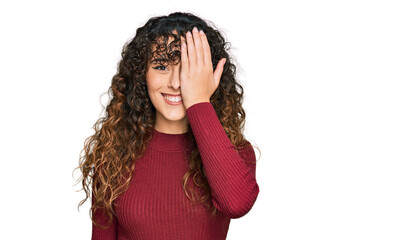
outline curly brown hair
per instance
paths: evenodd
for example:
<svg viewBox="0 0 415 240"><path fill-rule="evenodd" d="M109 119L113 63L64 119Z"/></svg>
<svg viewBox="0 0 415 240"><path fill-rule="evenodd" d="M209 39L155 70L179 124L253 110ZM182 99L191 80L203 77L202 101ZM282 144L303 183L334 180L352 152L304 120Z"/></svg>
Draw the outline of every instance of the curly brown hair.
<svg viewBox="0 0 415 240"><path fill-rule="evenodd" d="M236 81L236 67L228 52L231 43L226 42L221 33L205 21L191 13L175 12L167 16L151 17L144 26L137 29L135 37L124 45L116 74L112 77L112 82L108 92L110 100L105 109L106 116L99 118L94 125L95 134L86 139L80 156L79 167L82 174L79 179L78 184L82 179L82 188L87 196L78 205L78 209L89 197L93 198L90 210L90 216L94 224L101 226L95 221L94 214L96 210L101 208L109 219L110 225L116 212L113 207L115 200L127 189L135 169L134 161L143 156L155 125L156 111L148 95L146 77L149 61L157 55L157 59L161 59L176 63L180 58L180 50L175 50L181 43L180 36L185 37L186 32L192 30L194 26L205 32L210 46L211 52L213 69L215 69L220 59L227 58L221 77L220 83L210 100L223 127L230 140L237 150L250 145L243 135L243 131L245 123L245 112L242 106L244 88ZM193 133L189 125L186 136L190 139L192 150L188 157L189 165L189 171L182 177L182 185L185 193L192 203L203 203L214 215L217 210L211 201L211 193ZM202 193L200 197L194 189L187 189L187 183L190 177ZM169 37L175 39L167 45ZM154 44L156 48L152 51Z"/></svg>

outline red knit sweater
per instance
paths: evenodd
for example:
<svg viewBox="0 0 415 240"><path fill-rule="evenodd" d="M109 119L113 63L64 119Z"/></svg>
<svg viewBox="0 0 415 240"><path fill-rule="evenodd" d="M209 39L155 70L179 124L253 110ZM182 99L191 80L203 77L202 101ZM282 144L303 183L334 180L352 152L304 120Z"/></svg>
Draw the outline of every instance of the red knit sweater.
<svg viewBox="0 0 415 240"><path fill-rule="evenodd" d="M161 133L154 129L152 138L144 155L135 162L136 168L128 189L115 201L118 206L114 207L117 215L109 229L102 229L94 225L92 227L92 240L131 240L135 239L146 240L160 239L177 240L195 239L212 240L226 239L231 218L240 218L249 212L257 198L259 189L255 176L256 163L246 163L256 161L254 150L250 144L237 152L222 127L211 102L202 102L193 105L186 110L188 120L194 135L212 195L212 202L218 210L216 216L212 217L207 209L200 205L192 206L182 187L181 179L188 169L188 162L184 157L184 148L188 142L185 134L173 134ZM96 215L99 223L104 224L107 219L99 210ZM186 183L195 187L192 178Z"/></svg>

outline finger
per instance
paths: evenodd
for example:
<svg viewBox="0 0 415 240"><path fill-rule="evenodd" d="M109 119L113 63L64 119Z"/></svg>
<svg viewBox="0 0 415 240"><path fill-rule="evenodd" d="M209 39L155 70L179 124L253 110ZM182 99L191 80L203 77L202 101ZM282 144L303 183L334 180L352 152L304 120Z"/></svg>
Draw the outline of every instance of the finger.
<svg viewBox="0 0 415 240"><path fill-rule="evenodd" d="M187 46L185 42L185 38L183 37L181 37L181 43L182 41L181 48L181 70L182 72L186 72L188 71L188 67L189 63L188 61Z"/></svg>
<svg viewBox="0 0 415 240"><path fill-rule="evenodd" d="M218 63L216 67L215 71L213 75L215 80L216 86L218 86L221 76L223 72L224 65L226 61L226 58L222 58Z"/></svg>
<svg viewBox="0 0 415 240"><path fill-rule="evenodd" d="M206 34L201 30L200 29L200 34L203 48L204 54L204 63L210 65L210 66L212 65L211 56L210 48Z"/></svg>
<svg viewBox="0 0 415 240"><path fill-rule="evenodd" d="M203 50L202 42L201 41L199 32L197 28L195 26L193 29L193 37L195 48L195 52L196 56L197 64L202 64L204 63Z"/></svg>
<svg viewBox="0 0 415 240"><path fill-rule="evenodd" d="M186 34L187 44L187 49L188 57L189 67L190 67L196 63L196 58L194 44L192 35L190 31L189 30Z"/></svg>

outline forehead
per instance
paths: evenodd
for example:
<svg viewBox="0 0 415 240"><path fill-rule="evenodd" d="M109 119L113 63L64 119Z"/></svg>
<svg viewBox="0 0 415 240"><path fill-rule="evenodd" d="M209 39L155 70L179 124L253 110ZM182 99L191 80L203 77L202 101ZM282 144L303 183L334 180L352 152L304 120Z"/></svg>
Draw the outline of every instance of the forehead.
<svg viewBox="0 0 415 240"><path fill-rule="evenodd" d="M176 50L180 50L180 36L177 35L176 37L169 35L171 36L160 36L151 42L151 50L154 51L163 48L163 50L171 49Z"/></svg>
<svg viewBox="0 0 415 240"><path fill-rule="evenodd" d="M165 36L158 36L155 40L151 42L151 49L150 53L149 58L150 63L158 63L162 64L170 62L171 63L177 63L180 61L181 51L180 53L181 45L181 37L176 34Z"/></svg>

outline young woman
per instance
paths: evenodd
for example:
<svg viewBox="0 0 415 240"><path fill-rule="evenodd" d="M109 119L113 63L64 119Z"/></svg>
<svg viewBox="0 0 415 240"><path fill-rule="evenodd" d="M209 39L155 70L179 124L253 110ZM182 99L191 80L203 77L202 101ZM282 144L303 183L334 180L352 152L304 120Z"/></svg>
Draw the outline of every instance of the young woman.
<svg viewBox="0 0 415 240"><path fill-rule="evenodd" d="M86 139L79 167L82 173L82 186L87 196L78 205L80 206L91 196L92 239L226 239L231 218L240 218L250 211L260 191L256 179L256 158L252 145L243 136L245 113L242 107L243 89L236 79L236 68L229 56L227 44L220 32L193 14L177 12L167 16L153 17L142 27L138 28L135 37L124 45L117 72L108 91L112 97L106 109L106 115L94 124L95 134Z"/></svg>

